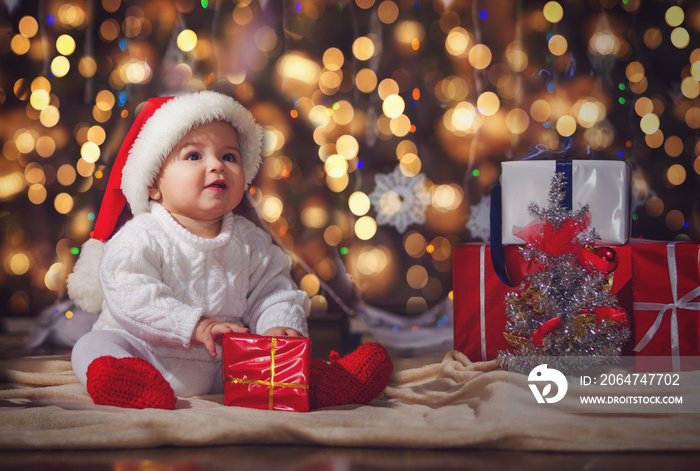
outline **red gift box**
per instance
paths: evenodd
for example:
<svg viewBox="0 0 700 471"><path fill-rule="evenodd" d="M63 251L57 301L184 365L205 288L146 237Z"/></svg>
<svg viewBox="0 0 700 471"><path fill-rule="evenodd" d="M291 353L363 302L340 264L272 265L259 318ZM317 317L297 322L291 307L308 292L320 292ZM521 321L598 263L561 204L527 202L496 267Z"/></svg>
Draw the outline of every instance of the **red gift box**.
<svg viewBox="0 0 700 471"><path fill-rule="evenodd" d="M454 348L464 353L471 361L486 361L495 358L499 351L507 350L509 346L503 335L506 322L504 298L508 293L515 290L525 273L526 263L516 246L505 246L506 265L511 281L516 287L512 287L502 282L494 270L491 257L491 247L485 243L465 243L457 246L453 254Z"/></svg>
<svg viewBox="0 0 700 471"><path fill-rule="evenodd" d="M237 406L261 409L305 412L309 411L310 341L304 337L274 337L249 334L227 334L223 339L224 404L228 406Z"/></svg>
<svg viewBox="0 0 700 471"><path fill-rule="evenodd" d="M626 245L612 247L617 254L618 264L612 275L612 284L611 291L616 297L619 304L627 313L631 331L634 332L635 320L634 316L633 301L634 297L633 290L633 286L634 282L633 278L632 255L638 246L644 244L653 244L657 242L643 239L631 238ZM635 356L634 349L635 344L634 334L632 334L627 342L622 346L621 355L626 356Z"/></svg>
<svg viewBox="0 0 700 471"><path fill-rule="evenodd" d="M685 369L681 363L682 356L700 356L700 274L699 269L700 243L657 242L633 247L632 255L635 332L635 351L638 356L671 356L671 365L674 371Z"/></svg>

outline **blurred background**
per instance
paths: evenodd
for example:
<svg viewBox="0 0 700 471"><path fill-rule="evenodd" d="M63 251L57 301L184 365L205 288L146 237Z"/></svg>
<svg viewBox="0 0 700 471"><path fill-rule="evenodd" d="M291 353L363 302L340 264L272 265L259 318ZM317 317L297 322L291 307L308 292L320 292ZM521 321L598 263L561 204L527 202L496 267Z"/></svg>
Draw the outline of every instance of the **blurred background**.
<svg viewBox="0 0 700 471"><path fill-rule="evenodd" d="M148 97L207 89L233 95L251 110L265 130L263 166L240 211L267 229L295 260L294 278L312 299L313 319L386 337L400 347L419 348L451 343L451 253L458 243L488 239L489 190L503 160L520 158L539 145L558 151L567 137L579 154L627 161L632 167L632 236L664 240L699 240L698 203L700 103L700 5L696 2L657 0L423 0L149 0L3 1L0 6L0 227L2 232L0 312L4 318L68 322L80 313L65 298L65 280L92 229L114 157L140 106Z"/></svg>

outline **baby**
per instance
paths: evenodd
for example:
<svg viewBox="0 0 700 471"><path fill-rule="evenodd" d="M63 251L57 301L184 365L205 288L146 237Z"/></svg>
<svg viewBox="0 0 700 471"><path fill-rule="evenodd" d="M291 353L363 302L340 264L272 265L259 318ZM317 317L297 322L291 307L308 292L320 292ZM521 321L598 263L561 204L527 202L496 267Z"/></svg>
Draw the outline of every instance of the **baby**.
<svg viewBox="0 0 700 471"><path fill-rule="evenodd" d="M116 158L92 239L85 244L68 283L70 297L83 309L101 312L92 330L81 338L72 351L73 368L95 403L139 408L152 407L174 409L177 396L190 396L223 392L220 340L228 332L249 332L272 336L307 336L308 297L291 280L289 257L271 241L268 234L243 217L233 214L259 167L262 130L248 110L228 96L212 92L201 92L182 96L150 99L144 106ZM312 399L315 385L322 393L313 407L370 401L384 389L392 372L391 360L379 344L367 344L353 354L362 361L315 364L310 378ZM352 375L373 378L369 401L366 388L336 401L328 392L330 376L324 369L352 363ZM134 217L113 233L126 201Z"/></svg>

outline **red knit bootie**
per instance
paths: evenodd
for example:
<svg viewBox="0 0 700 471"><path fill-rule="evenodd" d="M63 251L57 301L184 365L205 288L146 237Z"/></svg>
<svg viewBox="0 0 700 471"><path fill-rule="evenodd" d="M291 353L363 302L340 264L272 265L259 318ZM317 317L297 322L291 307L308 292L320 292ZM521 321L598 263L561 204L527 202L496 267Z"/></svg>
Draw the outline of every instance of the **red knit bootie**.
<svg viewBox="0 0 700 471"><path fill-rule="evenodd" d="M350 404L368 404L382 392L390 381L393 371L393 364L386 350L379 343L368 343L360 346L353 352L342 358L335 352L330 352L330 363L320 360L312 360L310 375L310 409L316 409L326 407Z"/></svg>
<svg viewBox="0 0 700 471"><path fill-rule="evenodd" d="M103 356L92 361L87 370L87 390L96 405L109 405L135 409L154 408L171 410L175 408L176 398L170 385L156 368L143 359L127 357L118 359L110 356Z"/></svg>

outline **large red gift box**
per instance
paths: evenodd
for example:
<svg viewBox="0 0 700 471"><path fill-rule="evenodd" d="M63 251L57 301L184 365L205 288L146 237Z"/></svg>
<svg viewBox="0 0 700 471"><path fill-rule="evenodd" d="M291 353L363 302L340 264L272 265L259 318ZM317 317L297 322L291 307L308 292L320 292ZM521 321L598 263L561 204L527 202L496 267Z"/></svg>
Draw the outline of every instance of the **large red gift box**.
<svg viewBox="0 0 700 471"><path fill-rule="evenodd" d="M637 356L670 356L673 370L687 369L682 364L682 356L700 357L700 243L658 242L633 247L632 255L635 332L635 351Z"/></svg>
<svg viewBox="0 0 700 471"><path fill-rule="evenodd" d="M503 335L506 322L504 298L506 294L517 289L502 282L494 270L491 257L491 247L486 243L467 243L456 246L453 254L454 348L464 353L471 361L485 361L495 358L499 351L505 350L509 347ZM521 266L524 261L516 246L505 246L507 268L513 284L518 285L525 271Z"/></svg>
<svg viewBox="0 0 700 471"><path fill-rule="evenodd" d="M309 412L310 340L304 337L274 337L249 334L226 334L223 339L224 404L228 406L239 406L259 409Z"/></svg>
<svg viewBox="0 0 700 471"><path fill-rule="evenodd" d="M473 361L486 361L496 358L499 351L507 350L509 346L504 337L506 323L505 306L505 296L516 289L530 268L516 246L504 246L506 267L510 281L515 287L508 286L497 276L492 263L490 246L486 243L465 243L457 246L453 254L454 348L462 352ZM614 272L611 292L616 295L620 304L631 316L632 312L632 257L633 245L644 242L632 239L630 244L613 248L618 255L618 265ZM631 340L622 350L622 355L631 355L633 344Z"/></svg>

